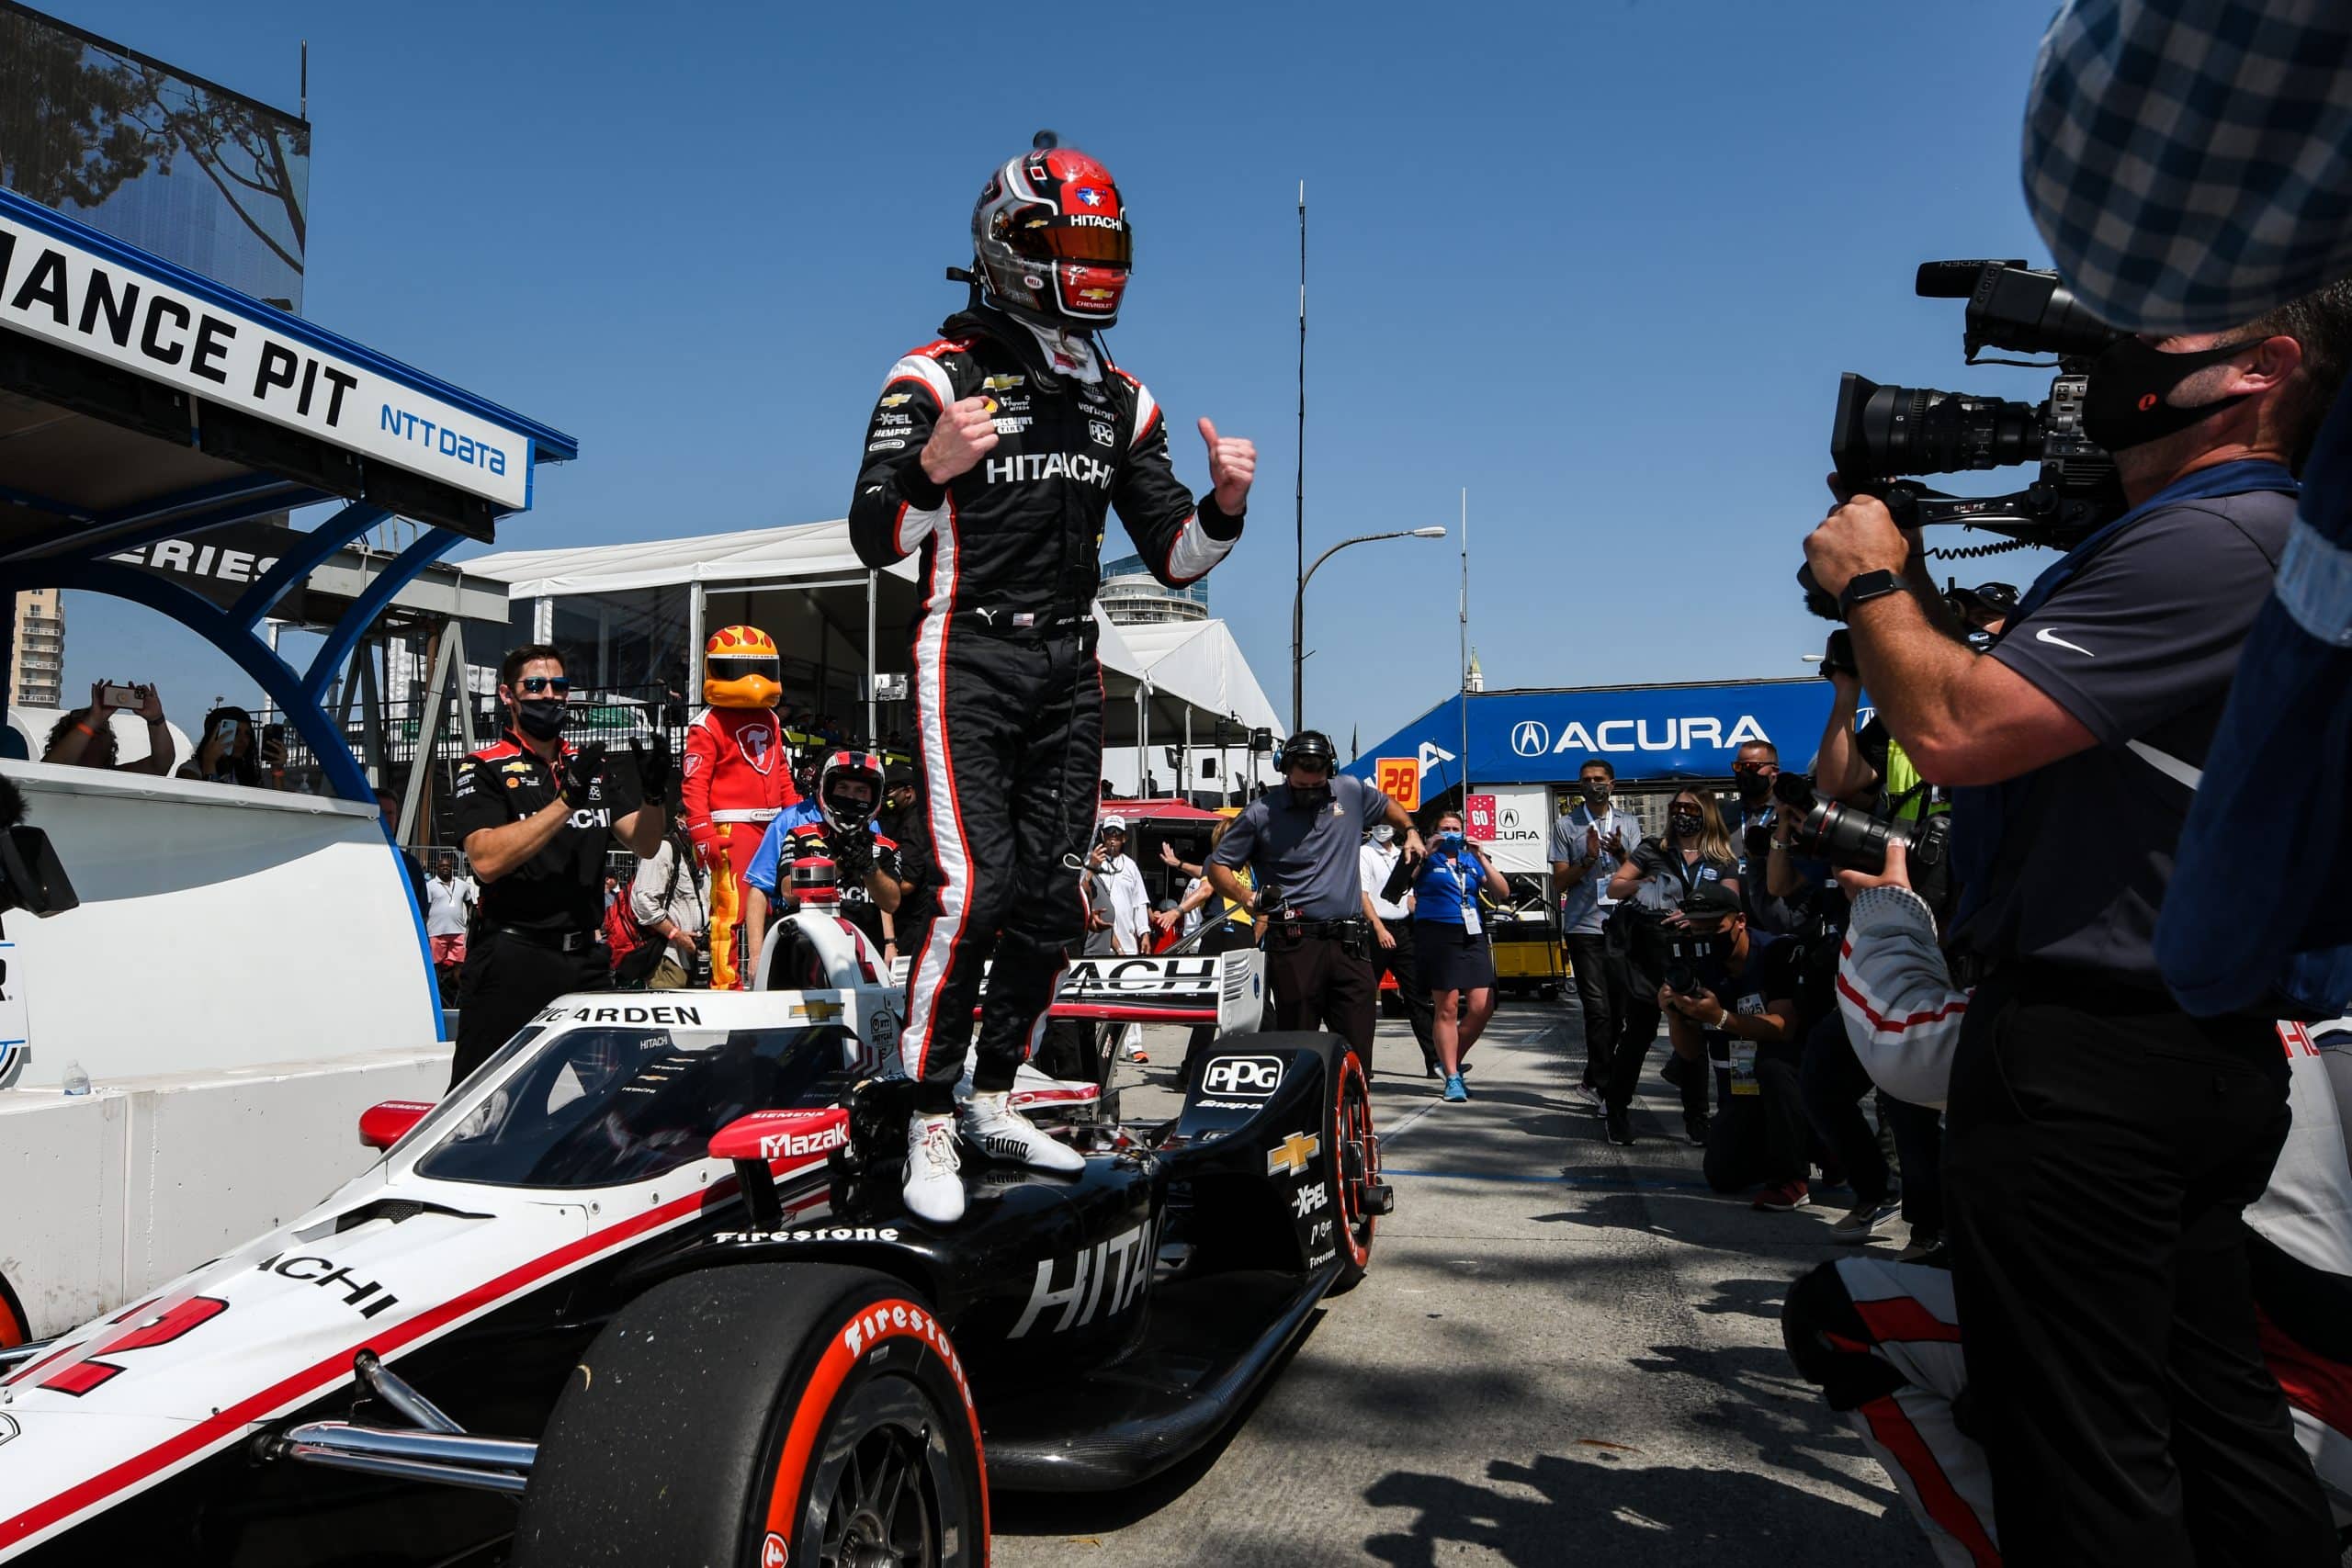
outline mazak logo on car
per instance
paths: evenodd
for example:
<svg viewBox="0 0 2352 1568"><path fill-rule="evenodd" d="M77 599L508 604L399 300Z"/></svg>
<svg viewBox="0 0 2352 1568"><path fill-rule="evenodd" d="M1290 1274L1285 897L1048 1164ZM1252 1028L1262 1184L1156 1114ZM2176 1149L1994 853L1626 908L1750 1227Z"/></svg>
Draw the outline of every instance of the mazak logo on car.
<svg viewBox="0 0 2352 1568"><path fill-rule="evenodd" d="M1224 1056L1211 1061L1204 1073L1204 1089L1206 1093L1216 1096L1262 1099L1272 1096L1283 1079L1283 1065L1279 1058L1259 1055Z"/></svg>
<svg viewBox="0 0 2352 1568"><path fill-rule="evenodd" d="M849 1131L845 1122L840 1122L810 1133L782 1133L763 1135L760 1141L761 1157L770 1160L823 1154L845 1145L849 1140Z"/></svg>

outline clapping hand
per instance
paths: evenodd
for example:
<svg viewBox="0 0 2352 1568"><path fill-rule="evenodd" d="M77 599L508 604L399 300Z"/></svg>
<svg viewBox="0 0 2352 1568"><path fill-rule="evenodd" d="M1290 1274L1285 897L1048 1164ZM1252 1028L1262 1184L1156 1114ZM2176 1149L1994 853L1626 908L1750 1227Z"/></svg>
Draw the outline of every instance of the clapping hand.
<svg viewBox="0 0 2352 1568"><path fill-rule="evenodd" d="M603 742L594 742L571 753L565 761L561 775L560 790L563 802L574 810L584 808L591 803L595 785L603 772L605 750Z"/></svg>

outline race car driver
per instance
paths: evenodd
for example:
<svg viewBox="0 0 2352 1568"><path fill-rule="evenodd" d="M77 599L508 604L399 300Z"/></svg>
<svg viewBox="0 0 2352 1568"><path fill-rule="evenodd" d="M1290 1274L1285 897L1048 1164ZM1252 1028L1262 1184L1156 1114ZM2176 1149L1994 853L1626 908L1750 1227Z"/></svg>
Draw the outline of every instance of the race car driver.
<svg viewBox="0 0 2352 1568"><path fill-rule="evenodd" d="M711 983L713 989L736 989L744 984L736 953L743 873L767 825L798 799L775 709L781 695L778 650L766 633L749 626L720 628L706 644L704 694L708 706L686 735L681 799L687 831L709 872Z"/></svg>
<svg viewBox="0 0 2352 1568"><path fill-rule="evenodd" d="M963 1213L954 1111L984 967L992 957L964 1135L986 1153L1047 1169L1077 1168L1078 1156L1040 1134L1007 1104L1016 1066L1041 1030L1069 942L1083 928L1079 878L1096 815L1103 709L1091 613L1106 508L1114 507L1156 576L1173 588L1199 580L1240 536L1256 449L1200 420L1213 488L1197 501L1175 477L1162 411L1141 382L1112 364L1097 332L1116 321L1131 263L1131 233L1119 187L1099 162L1040 132L1034 149L992 172L972 216L974 299L932 342L894 365L872 414L848 522L861 559L878 569L919 551L925 595L912 640L916 705L933 851L944 875L930 940L911 959L905 1058L921 1081L904 1190L910 1211L938 1224Z"/></svg>
<svg viewBox="0 0 2352 1568"><path fill-rule="evenodd" d="M897 956L888 923L902 895L897 843L876 829L874 821L886 775L881 759L870 752L842 750L831 753L819 773L815 795L816 818L797 821L778 820L763 839L743 876L749 890L746 912L747 976L754 976L775 903L795 861L809 858L831 860L836 869L840 914L861 930L888 962Z"/></svg>
<svg viewBox="0 0 2352 1568"><path fill-rule="evenodd" d="M481 889L478 921L459 978L459 1021L450 1085L458 1084L551 999L571 991L607 988L611 982L608 954L599 940L607 847L616 840L642 860L653 856L663 839L671 767L667 743L658 731L650 749L632 748L637 766L607 761L600 743L575 751L562 738L571 687L557 649L527 644L509 652L502 662L498 695L509 723L501 739L468 756L458 767L452 807L455 831Z"/></svg>

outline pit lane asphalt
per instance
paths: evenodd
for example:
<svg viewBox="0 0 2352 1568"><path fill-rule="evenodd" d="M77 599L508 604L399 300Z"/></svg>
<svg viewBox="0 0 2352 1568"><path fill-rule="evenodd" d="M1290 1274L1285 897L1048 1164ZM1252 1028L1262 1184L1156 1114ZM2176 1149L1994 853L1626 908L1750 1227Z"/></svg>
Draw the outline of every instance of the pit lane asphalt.
<svg viewBox="0 0 2352 1568"><path fill-rule="evenodd" d="M1507 1002L1473 1056L1470 1104L1442 1105L1402 1021L1382 1021L1373 1095L1397 1210L1380 1225L1370 1275L1355 1292L1329 1303L1310 1335L1240 1421L1203 1454L1135 1491L1098 1497L997 1496L994 1562L1001 1568L1084 1564L1505 1564L1523 1568L1575 1563L1717 1568L1923 1567L1933 1562L1884 1473L1787 1363L1778 1317L1787 1285L1815 1262L1846 1252L1826 1235L1837 1205L1768 1214L1708 1191L1653 1055L1634 1114L1636 1145L1614 1147L1575 1093L1583 1045L1572 1007ZM1121 1065L1122 1115L1140 1122L1174 1113L1182 1032L1148 1031L1148 1067Z"/></svg>

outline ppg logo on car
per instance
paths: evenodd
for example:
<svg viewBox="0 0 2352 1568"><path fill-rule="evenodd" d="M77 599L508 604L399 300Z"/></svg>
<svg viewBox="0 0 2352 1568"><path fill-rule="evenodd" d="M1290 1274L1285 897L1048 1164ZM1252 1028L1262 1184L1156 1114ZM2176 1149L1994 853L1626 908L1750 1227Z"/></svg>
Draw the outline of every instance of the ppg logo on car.
<svg viewBox="0 0 2352 1568"><path fill-rule="evenodd" d="M1204 1082L1204 1090L1211 1095L1262 1098L1272 1095L1283 1080L1283 1064L1277 1057L1250 1055L1221 1057L1212 1061L1207 1067Z"/></svg>

